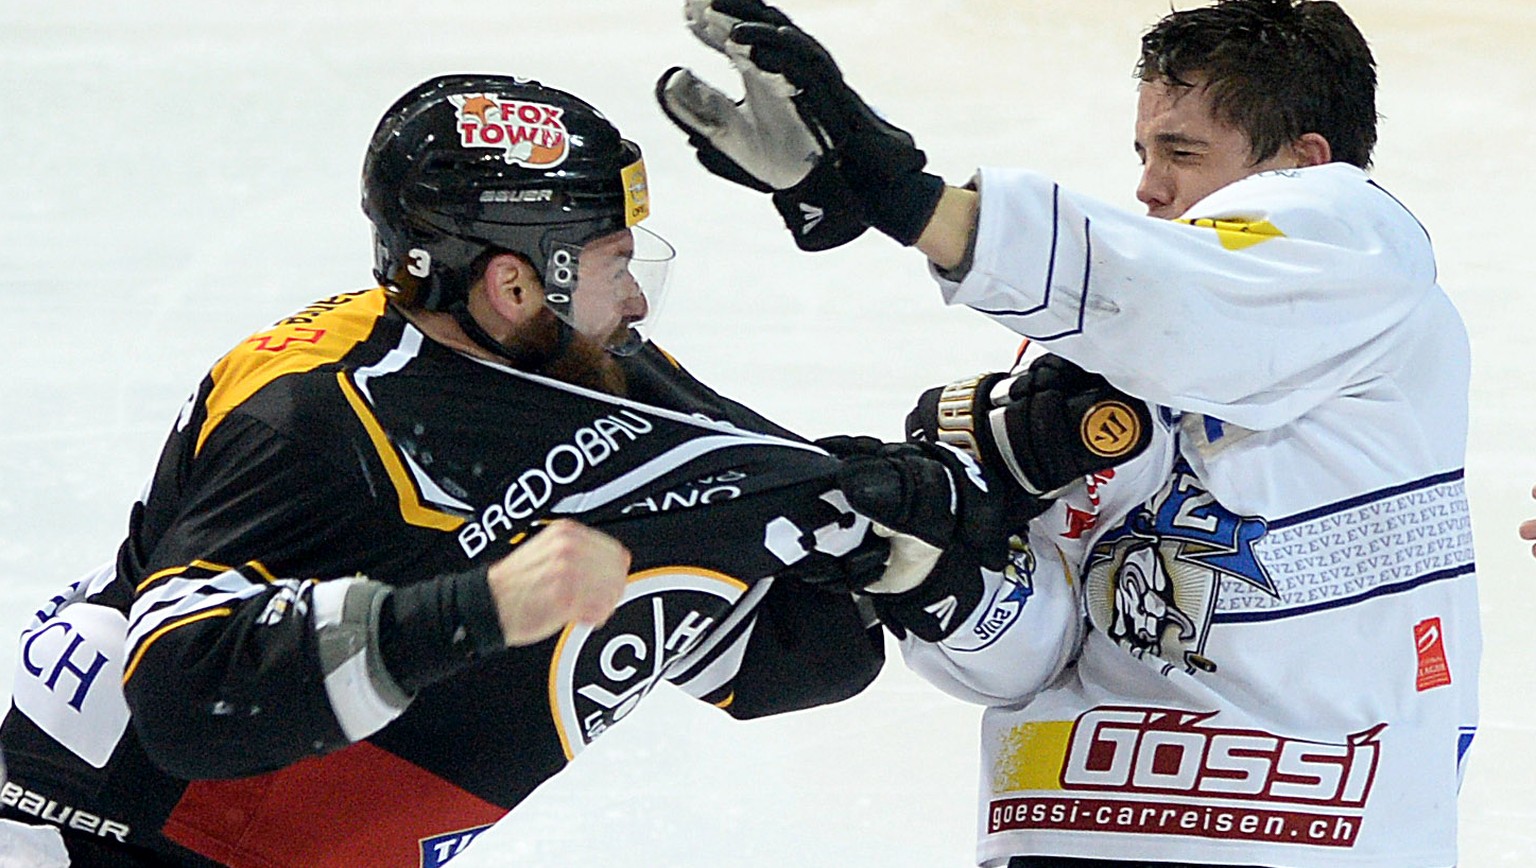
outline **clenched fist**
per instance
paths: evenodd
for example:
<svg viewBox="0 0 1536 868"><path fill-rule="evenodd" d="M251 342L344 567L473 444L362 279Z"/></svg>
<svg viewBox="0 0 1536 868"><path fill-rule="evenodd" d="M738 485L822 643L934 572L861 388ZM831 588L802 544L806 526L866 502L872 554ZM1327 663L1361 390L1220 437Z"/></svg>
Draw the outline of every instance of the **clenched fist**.
<svg viewBox="0 0 1536 868"><path fill-rule="evenodd" d="M547 639L571 623L601 625L612 615L623 595L631 561L629 549L613 537L573 521L564 518L553 522L489 568L487 577L507 646L529 645Z"/></svg>

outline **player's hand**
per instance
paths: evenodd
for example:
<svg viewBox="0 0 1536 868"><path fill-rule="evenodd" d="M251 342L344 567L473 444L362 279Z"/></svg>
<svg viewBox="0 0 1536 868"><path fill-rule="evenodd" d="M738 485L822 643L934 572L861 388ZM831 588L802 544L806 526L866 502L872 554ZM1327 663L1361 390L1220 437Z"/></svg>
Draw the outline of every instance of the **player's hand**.
<svg viewBox="0 0 1536 868"><path fill-rule="evenodd" d="M890 538L867 531L864 539L852 550L836 556L820 551L811 551L799 560L775 574L778 579L789 579L833 593L858 593L881 580L891 556L892 548Z"/></svg>
<svg viewBox="0 0 1536 868"><path fill-rule="evenodd" d="M851 508L893 532L909 535L941 550L959 542L978 550L992 567L1001 569L1007 558L1006 531L1000 498L989 485L975 459L955 449L932 443L885 443L871 437L834 436L817 440L816 444L843 460L836 479Z"/></svg>
<svg viewBox="0 0 1536 868"><path fill-rule="evenodd" d="M713 0L708 7L714 14L739 19L730 29L725 49L729 55L744 46L748 63L763 73L781 75L797 92L793 102L805 124L817 135L829 159L836 163L844 182L861 203L864 221L906 246L915 243L932 216L944 187L942 179L923 171L927 156L918 148L910 134L880 118L845 81L830 52L776 9L757 0Z"/></svg>
<svg viewBox="0 0 1536 868"><path fill-rule="evenodd" d="M1536 519L1531 519L1523 522L1519 528L1519 534L1522 539L1530 541L1536 541ZM1536 545L1533 545L1532 550L1533 556L1536 556ZM1533 488L1532 495L1536 499L1536 488Z"/></svg>
<svg viewBox="0 0 1536 868"><path fill-rule="evenodd" d="M741 75L745 95L736 101L683 67L674 67L663 74L656 84L656 97L665 114L685 132L701 164L713 174L754 190L773 193L773 201L799 247L806 250L826 250L854 239L866 230L855 200L815 133L800 115L793 99L796 88L781 75L766 72L747 60L747 48L729 41L729 32L742 19L712 8L707 0L688 0L684 10L691 30L710 48L725 54ZM757 4L755 20L788 24L788 19L772 8Z"/></svg>
<svg viewBox="0 0 1536 868"><path fill-rule="evenodd" d="M984 374L925 391L907 418L908 440L949 443L980 460L989 477L1011 485L1007 496L1013 522L1039 515L1062 490L1088 475L1125 462L1141 453L1151 440L1151 415L1145 403L1118 390L1097 374L1091 373L1056 355L1041 356L1023 374Z"/></svg>
<svg viewBox="0 0 1536 868"><path fill-rule="evenodd" d="M571 623L601 625L613 614L623 595L631 561L630 553L618 539L565 518L552 522L489 568L487 577L507 646L529 645L547 639Z"/></svg>
<svg viewBox="0 0 1536 868"><path fill-rule="evenodd" d="M816 442L844 461L836 479L850 506L873 521L876 532L890 539L890 552L880 579L864 586L883 622L900 637L908 631L929 642L947 637L979 602L983 591L982 568L1001 570L1006 563L1008 534L1001 500L988 487L976 463L966 455L943 445L914 443L888 444L868 437L832 437Z"/></svg>

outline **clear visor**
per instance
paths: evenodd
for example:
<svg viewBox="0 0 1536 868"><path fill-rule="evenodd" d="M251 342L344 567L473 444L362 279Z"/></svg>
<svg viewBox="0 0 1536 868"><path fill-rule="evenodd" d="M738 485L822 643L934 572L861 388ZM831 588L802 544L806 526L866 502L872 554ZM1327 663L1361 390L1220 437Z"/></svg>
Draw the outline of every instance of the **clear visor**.
<svg viewBox="0 0 1536 868"><path fill-rule="evenodd" d="M629 355L637 351L648 338L660 310L675 254L674 248L659 235L637 226L605 235L579 248L561 245L553 252L546 267L545 302L570 326L616 355Z"/></svg>

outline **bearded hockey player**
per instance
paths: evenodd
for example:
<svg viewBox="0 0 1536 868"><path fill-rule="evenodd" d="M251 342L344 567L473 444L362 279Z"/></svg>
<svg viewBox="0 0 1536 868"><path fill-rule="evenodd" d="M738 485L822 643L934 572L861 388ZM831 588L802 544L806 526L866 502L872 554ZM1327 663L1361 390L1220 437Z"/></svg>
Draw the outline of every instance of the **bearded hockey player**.
<svg viewBox="0 0 1536 868"><path fill-rule="evenodd" d="M951 633L1004 563L1003 500L956 451L846 439L833 442L842 460L703 386L642 337L672 250L636 225L649 213L642 155L586 102L535 82L496 76L447 76L417 86L383 116L365 159L363 207L375 230L378 288L329 296L253 335L214 365L178 417L116 560L46 603L23 638L12 709L0 732L11 775L0 794L0 835L12 849L78 865L436 866L557 772L663 679L741 719L841 701L866 687L884 660L867 608L892 625L936 640Z"/></svg>
<svg viewBox="0 0 1536 868"><path fill-rule="evenodd" d="M836 459L696 383L638 335L671 251L635 226L648 212L641 153L588 105L561 91L500 77L452 77L424 83L387 112L367 153L363 205L376 231L379 289L330 296L253 336L216 364L179 417L116 562L49 603L28 636L3 743L12 768L2 801L8 819L56 826L77 864L416 865L494 821L628 712L662 677L742 718L834 701L858 692L878 670L882 654L849 596L774 577L792 563L855 552L870 528L835 491Z"/></svg>

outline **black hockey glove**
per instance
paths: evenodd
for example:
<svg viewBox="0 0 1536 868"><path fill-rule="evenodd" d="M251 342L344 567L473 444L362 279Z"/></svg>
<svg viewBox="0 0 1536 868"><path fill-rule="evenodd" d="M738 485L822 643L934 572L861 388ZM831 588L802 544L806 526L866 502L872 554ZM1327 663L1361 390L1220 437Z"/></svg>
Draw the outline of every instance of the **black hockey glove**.
<svg viewBox="0 0 1536 868"><path fill-rule="evenodd" d="M1133 458L1146 448L1152 433L1152 419L1145 403L1113 387L1101 376L1088 372L1059 356L1041 356L1022 375L986 374L924 391L907 419L907 437L911 441L947 443L978 459L990 478L1012 483L1005 492L1011 528L1047 509L1051 499L1075 481Z"/></svg>
<svg viewBox="0 0 1536 868"><path fill-rule="evenodd" d="M857 202L819 140L800 115L792 99L795 89L780 75L765 72L749 62L745 47L728 42L729 32L741 19L711 9L708 0L688 0L685 11L691 30L708 46L726 55L741 74L746 95L736 102L683 67L675 67L662 74L656 85L656 97L664 113L685 133L701 164L713 174L756 191L772 193L772 200L799 248L809 251L832 249L856 238L867 229ZM771 9L775 20L788 25L788 19Z"/></svg>
<svg viewBox="0 0 1536 868"><path fill-rule="evenodd" d="M775 574L780 579L791 579L829 592L842 593L862 592L868 586L879 581L883 575L891 553L891 541L887 538L871 531L856 548L845 554L836 556L809 548L804 557Z"/></svg>
<svg viewBox="0 0 1536 868"><path fill-rule="evenodd" d="M844 80L841 71L827 50L776 9L757 0L712 0L711 11L741 20L730 31L728 43L747 47L749 62L764 73L777 73L798 90L793 103L810 128L817 133L827 153L862 206L864 221L906 246L915 243L932 216L945 186L941 178L923 171L927 156L917 147L911 135L880 118Z"/></svg>
<svg viewBox="0 0 1536 868"><path fill-rule="evenodd" d="M867 437L832 437L816 442L844 461L836 479L850 506L876 523L875 531L890 538L890 555L878 580L863 585L882 621L900 638L909 632L928 642L947 638L979 603L983 592L982 568L1003 570L1009 554L1002 501L986 485L975 462L962 453L938 444L919 443L889 444Z"/></svg>

